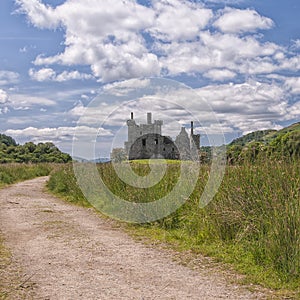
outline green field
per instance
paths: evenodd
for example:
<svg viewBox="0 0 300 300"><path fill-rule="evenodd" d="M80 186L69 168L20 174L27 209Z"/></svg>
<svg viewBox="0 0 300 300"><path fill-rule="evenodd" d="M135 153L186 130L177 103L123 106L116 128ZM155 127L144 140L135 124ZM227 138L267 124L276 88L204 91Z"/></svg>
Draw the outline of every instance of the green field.
<svg viewBox="0 0 300 300"><path fill-rule="evenodd" d="M203 165L200 170L196 188L187 201L181 208L171 215L159 221L142 225L129 225L136 234L140 234L169 243L181 250L189 250L213 257L222 262L229 263L242 274L246 274L245 281L253 283L258 283L271 288L297 292L300 285L300 187L300 174L299 161L289 162L268 160L263 163L228 166L221 186L213 201L203 209L199 207L199 198L206 184L209 174L209 166ZM167 171L163 179L153 187L145 189L129 186L119 179L111 164L98 164L98 171L106 185L115 195L120 196L128 201L139 202L147 202L156 200L170 192L176 183L180 172L179 163L168 164ZM82 205L88 205L77 185L71 166L53 173L48 184L49 189L75 203ZM131 164L134 171L141 176L149 174L149 165L144 162L136 162Z"/></svg>

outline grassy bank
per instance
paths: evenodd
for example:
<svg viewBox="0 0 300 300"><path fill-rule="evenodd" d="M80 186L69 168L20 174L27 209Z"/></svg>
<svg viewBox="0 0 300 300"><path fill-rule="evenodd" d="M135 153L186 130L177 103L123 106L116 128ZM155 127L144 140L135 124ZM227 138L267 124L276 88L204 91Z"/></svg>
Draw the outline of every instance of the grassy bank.
<svg viewBox="0 0 300 300"><path fill-rule="evenodd" d="M237 270L246 275L246 281L277 289L293 291L297 294L300 284L300 189L300 171L298 162L292 163L267 161L259 164L249 164L228 167L220 189L212 202L202 210L199 206L199 197L205 186L209 173L209 166L201 166L197 184L193 193L182 207L171 215L159 221L148 224L131 226L136 233L148 236L171 244L182 250L189 250L211 256L223 262L229 263ZM170 191L177 181L179 174L179 164L169 164L165 177L156 185L149 189L136 188L128 186L117 177L111 164L102 164L97 166L103 180L111 191L129 201L146 202L158 199ZM71 168L60 170L52 175L48 185L49 189L75 203L87 205L80 190L76 185L76 181ZM146 175L149 171L149 166L144 164L133 164L134 171L140 175Z"/></svg>
<svg viewBox="0 0 300 300"><path fill-rule="evenodd" d="M0 188L4 186L29 179L32 179L36 177L45 176L49 175L51 170L53 170L53 169L55 165L43 163L44 164L21 164L14 163L10 164L0 164Z"/></svg>

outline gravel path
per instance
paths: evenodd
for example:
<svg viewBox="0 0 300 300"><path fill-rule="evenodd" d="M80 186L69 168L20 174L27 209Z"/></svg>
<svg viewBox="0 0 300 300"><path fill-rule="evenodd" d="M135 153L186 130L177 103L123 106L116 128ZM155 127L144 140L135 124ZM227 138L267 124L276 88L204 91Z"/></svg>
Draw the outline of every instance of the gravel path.
<svg viewBox="0 0 300 300"><path fill-rule="evenodd" d="M43 177L14 185L0 191L0 227L5 238L7 246L13 254L13 262L21 266L26 283L31 288L20 296L12 291L10 295L11 299L68 299L198 299L262 299L262 295L252 293L233 284L228 284L217 271L214 273L203 270L192 270L176 262L169 253L135 241L119 229L111 225L109 220L103 220L91 209L86 209L68 204L42 191L48 177Z"/></svg>

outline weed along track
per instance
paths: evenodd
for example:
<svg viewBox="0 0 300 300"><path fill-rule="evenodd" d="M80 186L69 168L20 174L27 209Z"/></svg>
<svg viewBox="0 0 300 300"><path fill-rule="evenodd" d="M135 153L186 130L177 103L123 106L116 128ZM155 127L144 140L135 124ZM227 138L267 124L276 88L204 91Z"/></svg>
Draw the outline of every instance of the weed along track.
<svg viewBox="0 0 300 300"><path fill-rule="evenodd" d="M93 210L68 204L48 194L43 191L47 176L14 185L0 191L0 225L5 241L5 247L12 252L12 261L20 265L21 275L26 284L17 284L6 291L1 290L2 298L5 292L7 299L18 299L18 291L21 287L25 292L22 299L198 299L263 299L263 295L259 293L253 293L237 285L228 283L220 273L212 268L208 272L205 268L197 271L176 263L169 252L162 250L134 241L121 230L112 225L109 220L103 220Z"/></svg>

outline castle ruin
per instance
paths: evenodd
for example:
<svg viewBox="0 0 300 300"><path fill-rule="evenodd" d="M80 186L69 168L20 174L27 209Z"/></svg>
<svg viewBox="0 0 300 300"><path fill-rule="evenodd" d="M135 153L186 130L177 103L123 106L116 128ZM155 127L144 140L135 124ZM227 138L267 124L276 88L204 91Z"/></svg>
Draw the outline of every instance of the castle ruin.
<svg viewBox="0 0 300 300"><path fill-rule="evenodd" d="M192 160L197 159L199 148L200 150L200 134L194 134L193 122L191 122L191 132L190 137L183 126L179 134L173 142L171 137L162 135L162 130L163 120L155 120L152 123L152 115L149 111L147 114L147 123L138 125L134 119L133 113L131 113L131 118L127 120L128 132L128 141L125 142L125 150L129 160L144 159L156 158L157 159L161 158L168 159Z"/></svg>

